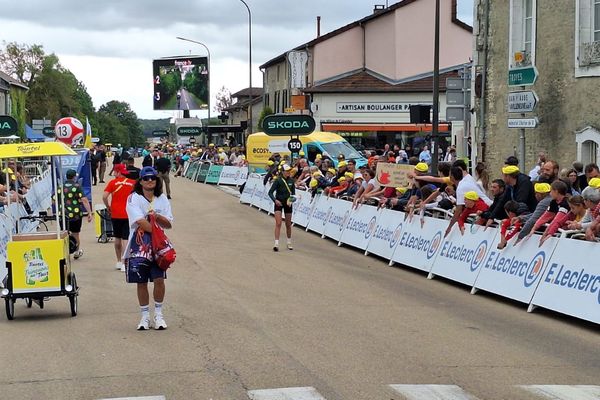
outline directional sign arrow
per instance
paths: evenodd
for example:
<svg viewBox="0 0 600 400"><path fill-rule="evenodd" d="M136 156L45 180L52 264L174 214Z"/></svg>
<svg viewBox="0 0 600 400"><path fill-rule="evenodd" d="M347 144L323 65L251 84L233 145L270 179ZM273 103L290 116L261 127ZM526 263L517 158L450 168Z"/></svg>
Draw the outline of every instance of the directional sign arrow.
<svg viewBox="0 0 600 400"><path fill-rule="evenodd" d="M517 91L508 93L508 113L522 113L533 112L536 107L539 100L535 92L533 91Z"/></svg>

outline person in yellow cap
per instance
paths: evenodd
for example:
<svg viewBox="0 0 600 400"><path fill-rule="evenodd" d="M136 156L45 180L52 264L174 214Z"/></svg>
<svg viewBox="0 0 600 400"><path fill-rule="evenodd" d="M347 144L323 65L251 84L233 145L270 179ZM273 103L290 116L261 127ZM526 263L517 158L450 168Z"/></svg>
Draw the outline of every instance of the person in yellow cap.
<svg viewBox="0 0 600 400"><path fill-rule="evenodd" d="M476 191L469 191L464 194L464 208L457 221L461 235L464 234L465 228L465 223L470 214L475 214L479 215L489 209L489 207Z"/></svg>
<svg viewBox="0 0 600 400"><path fill-rule="evenodd" d="M593 188L598 189L600 188L600 178L596 177L589 180L588 185L589 186Z"/></svg>
<svg viewBox="0 0 600 400"><path fill-rule="evenodd" d="M340 193L344 192L348 187L350 182L351 182L351 179L347 179L345 178L347 177L343 176L339 178L338 177L337 184L334 183L331 187L326 188L324 193L328 196L331 196L338 197Z"/></svg>
<svg viewBox="0 0 600 400"><path fill-rule="evenodd" d="M291 238L292 232L292 204L296 201L295 192L295 183L291 175L292 168L287 164L282 164L282 172L274 181L268 194L275 204L274 208L275 224L275 228L274 232L275 240L273 248L275 252L279 251L279 240L283 217L282 213L285 213L285 221L287 241L287 249L293 250Z"/></svg>
<svg viewBox="0 0 600 400"><path fill-rule="evenodd" d="M518 203L524 203L530 212L533 212L537 204L533 183L531 181L528 175L522 174L517 166L513 165L507 165L502 168L503 179L507 187L506 189L510 195L510 198Z"/></svg>
<svg viewBox="0 0 600 400"><path fill-rule="evenodd" d="M521 216L519 217L524 223L515 244L519 243L523 239L531 232L536 222L544 213L548 208L552 199L550 195L551 189L551 184L539 182L534 185L535 195L536 199L538 202L536 207L532 213L526 216Z"/></svg>
<svg viewBox="0 0 600 400"><path fill-rule="evenodd" d="M556 179L551 185L550 196L552 199L547 209L534 224L531 230L527 235L526 239L532 236L534 232L541 228L544 224L549 223L540 239L539 244L542 245L547 238L551 236L550 227L555 224L560 225L565 221L570 210L570 206L568 202L567 195L569 188L565 182Z"/></svg>
<svg viewBox="0 0 600 400"><path fill-rule="evenodd" d="M429 168L428 164L424 163L425 162L421 162L416 164L414 169L415 169L416 172L423 174L428 172Z"/></svg>

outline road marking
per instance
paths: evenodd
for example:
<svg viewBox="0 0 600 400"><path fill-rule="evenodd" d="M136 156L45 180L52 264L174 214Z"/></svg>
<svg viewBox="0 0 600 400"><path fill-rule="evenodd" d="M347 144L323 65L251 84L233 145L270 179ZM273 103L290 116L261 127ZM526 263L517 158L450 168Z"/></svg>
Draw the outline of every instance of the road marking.
<svg viewBox="0 0 600 400"><path fill-rule="evenodd" d="M560 400L571 400L575 399L580 400L600 400L600 386L586 385L521 385L520 388L549 399Z"/></svg>
<svg viewBox="0 0 600 400"><path fill-rule="evenodd" d="M322 396L320 395L314 387L292 387L290 388L269 389L259 390L254 390L248 391L248 395L251 400L327 400Z"/></svg>
<svg viewBox="0 0 600 400"><path fill-rule="evenodd" d="M403 396L408 400L477 400L477 397L470 395L458 386L454 385L410 385L400 384L398 385L389 385L392 389Z"/></svg>
<svg viewBox="0 0 600 400"><path fill-rule="evenodd" d="M113 398L99 399L102 400L166 400L166 396L143 396L141 397L127 397Z"/></svg>

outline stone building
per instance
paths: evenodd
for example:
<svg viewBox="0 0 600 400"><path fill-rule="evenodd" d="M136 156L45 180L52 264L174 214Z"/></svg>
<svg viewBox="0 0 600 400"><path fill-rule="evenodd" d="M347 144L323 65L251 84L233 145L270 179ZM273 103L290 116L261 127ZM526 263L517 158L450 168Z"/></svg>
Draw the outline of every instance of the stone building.
<svg viewBox="0 0 600 400"><path fill-rule="evenodd" d="M16 79L12 78L11 76L0 71L0 115L9 115L15 118L18 124L19 136L25 139L26 113L25 103L28 87Z"/></svg>
<svg viewBox="0 0 600 400"><path fill-rule="evenodd" d="M525 167L528 171L533 167L539 151L545 151L563 167L570 167L573 161L578 160L584 163L600 161L600 115L595 98L600 92L600 17L600 0L577 0L573 1L555 0L507 0L503 1L475 0L474 61L478 82L481 86L485 103L474 101L475 113L473 119L477 126L474 133L479 153L477 159L486 161L493 176L497 176L504 159L509 155L519 155L519 143L520 129L508 128L508 118L539 118L538 127L525 130ZM508 93L518 90L533 90L539 99L537 106L533 112L518 114L508 112ZM533 85L521 88L509 86L509 69L535 66L539 75Z"/></svg>

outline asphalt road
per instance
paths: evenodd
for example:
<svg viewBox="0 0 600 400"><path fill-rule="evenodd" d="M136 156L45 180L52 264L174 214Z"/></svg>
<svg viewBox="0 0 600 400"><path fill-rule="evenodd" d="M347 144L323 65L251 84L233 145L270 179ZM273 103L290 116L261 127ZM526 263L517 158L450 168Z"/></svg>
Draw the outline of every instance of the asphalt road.
<svg viewBox="0 0 600 400"><path fill-rule="evenodd" d="M175 223L170 235L178 251L177 263L169 273L164 311L169 330L140 332L134 330L139 318L134 287L125 283L123 273L114 270L114 252L111 244L96 244L91 223L83 228L84 258L73 262L81 288L79 316L71 319L67 298L53 298L44 309L26 309L24 301L17 302L14 322L0 317L0 396L9 399L99 399L158 395L165 399L258 399L397 400L405 398L388 385L420 385L398 389L420 399L542 399L515 385L600 385L600 334L597 326L545 311L527 314L524 306L484 294L470 295L468 288L439 279L427 280L423 274L400 267L388 267L385 262L295 228L295 251L271 251L273 220L264 213L238 203L238 199L212 186L192 183L182 178L172 178ZM595 394L583 397L584 388L570 387L553 388L568 394L560 399L594 399ZM312 386L297 396L256 390ZM453 388L437 388L447 394L415 396L419 390L436 389L425 384L457 385ZM100 202L100 187L94 188L95 202Z"/></svg>
<svg viewBox="0 0 600 400"><path fill-rule="evenodd" d="M179 110L190 110L199 109L198 105L197 104L190 93L190 92L183 88L180 89L181 95L181 96L178 107Z"/></svg>

